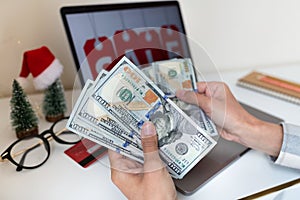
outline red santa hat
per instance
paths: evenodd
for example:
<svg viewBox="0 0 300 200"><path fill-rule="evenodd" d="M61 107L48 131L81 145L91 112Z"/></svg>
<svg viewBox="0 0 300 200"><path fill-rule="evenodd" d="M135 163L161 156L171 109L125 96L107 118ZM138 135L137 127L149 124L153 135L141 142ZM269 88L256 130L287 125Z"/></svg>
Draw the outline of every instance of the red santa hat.
<svg viewBox="0 0 300 200"><path fill-rule="evenodd" d="M22 86L27 81L25 80L31 72L33 78L33 82L34 86L37 90L41 90L45 89L52 84L60 77L63 70L63 67L61 63L60 63L46 46L42 46L42 47L37 49L26 51L23 56L23 61L21 71L18 80Z"/></svg>

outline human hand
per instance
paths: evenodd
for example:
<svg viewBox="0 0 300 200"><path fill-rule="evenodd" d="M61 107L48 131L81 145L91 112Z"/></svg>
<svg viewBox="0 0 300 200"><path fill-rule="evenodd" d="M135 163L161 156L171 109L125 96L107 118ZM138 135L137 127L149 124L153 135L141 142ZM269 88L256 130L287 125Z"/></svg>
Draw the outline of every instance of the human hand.
<svg viewBox="0 0 300 200"><path fill-rule="evenodd" d="M176 92L176 96L181 100L191 104L197 105L202 108L205 113L215 122L219 129L220 135L225 139L234 141L239 142L239 135L235 133L239 128L240 125L245 124L242 120L246 119L248 122L248 118L252 118L241 106L234 97L226 84L218 82L199 82L197 84L198 92L192 92L181 90Z"/></svg>
<svg viewBox="0 0 300 200"><path fill-rule="evenodd" d="M214 121L218 128L220 135L225 139L243 144L244 145L267 153L274 156L278 155L282 142L282 129L280 125L268 123L260 120L248 113L239 103L235 98L226 84L219 82L199 82L197 84L198 92L193 92L180 90L176 92L176 96L181 100L201 107L208 116Z"/></svg>
<svg viewBox="0 0 300 200"><path fill-rule="evenodd" d="M121 191L128 199L133 200L137 199L138 200L158 199L167 200L175 200L177 195L174 184L168 172L160 158L158 152L158 144L157 137L154 125L150 122L146 122L143 126L141 131L143 151L144 153L144 165L138 163L110 150L108 151L109 155L110 162L111 168L111 177L112 181Z"/></svg>

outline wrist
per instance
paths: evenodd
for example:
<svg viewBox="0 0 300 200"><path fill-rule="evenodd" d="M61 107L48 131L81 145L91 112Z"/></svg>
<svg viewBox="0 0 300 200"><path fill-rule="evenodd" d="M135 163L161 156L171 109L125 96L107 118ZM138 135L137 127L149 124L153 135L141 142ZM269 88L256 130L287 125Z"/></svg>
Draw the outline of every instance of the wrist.
<svg viewBox="0 0 300 200"><path fill-rule="evenodd" d="M271 156L278 156L280 151L283 139L283 131L281 125L277 124L275 124L263 121L255 118L256 119L249 120L246 125L244 129L244 133L242 134L240 139L241 143L253 149L261 151Z"/></svg>

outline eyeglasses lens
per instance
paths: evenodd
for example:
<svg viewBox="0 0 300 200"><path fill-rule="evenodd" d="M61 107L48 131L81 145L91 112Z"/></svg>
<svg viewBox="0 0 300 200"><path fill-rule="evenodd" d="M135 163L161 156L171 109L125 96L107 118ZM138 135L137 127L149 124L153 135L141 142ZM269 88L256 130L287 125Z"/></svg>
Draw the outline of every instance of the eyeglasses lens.
<svg viewBox="0 0 300 200"><path fill-rule="evenodd" d="M53 131L57 136L58 137L62 140L66 142L74 143L80 141L81 137L78 135L66 129L66 126L68 119L63 119L56 123L53 129Z"/></svg>
<svg viewBox="0 0 300 200"><path fill-rule="evenodd" d="M22 140L15 145L14 146L11 151L11 154L15 162L21 164L22 166L29 167L33 167L38 165L45 161L46 158L47 160L48 153L45 146L44 141L37 137L33 137L35 138L26 139Z"/></svg>

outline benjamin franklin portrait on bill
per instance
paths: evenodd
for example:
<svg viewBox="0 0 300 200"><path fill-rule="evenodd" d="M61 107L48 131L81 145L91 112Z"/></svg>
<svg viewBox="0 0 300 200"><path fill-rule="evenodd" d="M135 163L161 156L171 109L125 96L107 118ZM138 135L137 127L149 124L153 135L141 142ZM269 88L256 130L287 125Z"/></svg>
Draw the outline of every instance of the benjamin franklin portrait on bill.
<svg viewBox="0 0 300 200"><path fill-rule="evenodd" d="M155 125L158 137L158 143L159 147L172 143L181 138L183 134L197 134L197 129L190 124L185 117L169 104L166 101L163 105L163 111L158 111L153 114L150 119L153 123Z"/></svg>

